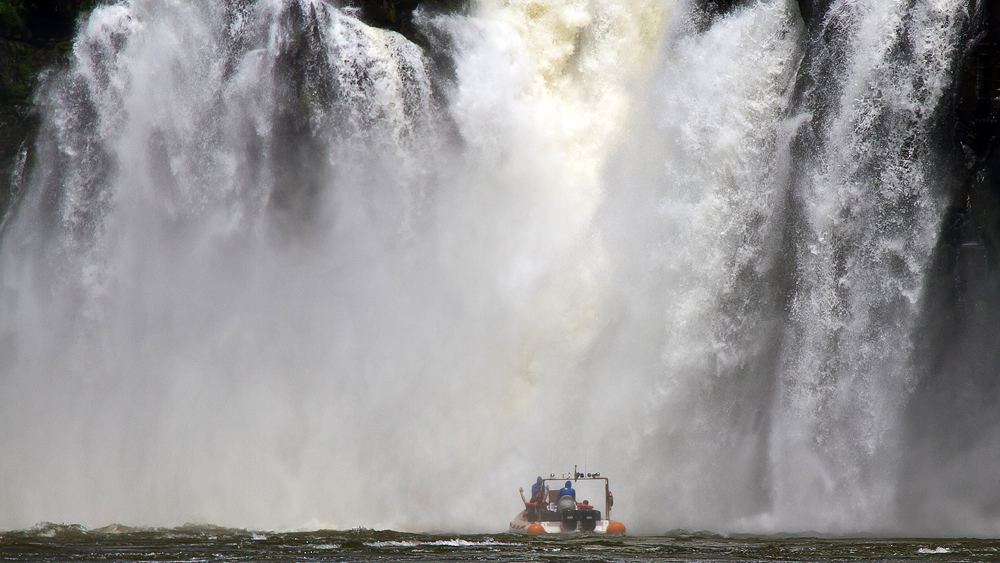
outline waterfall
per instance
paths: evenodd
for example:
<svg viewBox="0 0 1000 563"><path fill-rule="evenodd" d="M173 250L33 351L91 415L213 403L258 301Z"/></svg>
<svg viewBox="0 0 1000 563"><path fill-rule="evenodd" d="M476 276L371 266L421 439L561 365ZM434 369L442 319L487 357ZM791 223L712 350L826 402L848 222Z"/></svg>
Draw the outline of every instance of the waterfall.
<svg viewBox="0 0 1000 563"><path fill-rule="evenodd" d="M635 530L843 531L894 530L907 400L924 371L913 354L930 268L948 195L948 156L935 136L971 14L960 0L837 0L807 30L795 0L752 0L713 17L688 0L477 0L464 14L414 13L417 41L363 23L357 10L324 0L231 0L215 3L124 0L96 8L80 26L68 67L50 72L35 97L42 131L18 181L24 188L0 230L0 507L0 528L23 527L41 521L178 525L188 521L261 528L349 527L469 531L501 530L520 507L516 487L577 464L611 477L617 515Z"/></svg>
<svg viewBox="0 0 1000 563"><path fill-rule="evenodd" d="M826 515L836 513L841 522L864 522L866 527L892 521L902 409L922 369L912 363L915 326L924 298L925 281L947 199L947 169L937 152L933 117L951 84L950 72L969 10L962 2L870 4L834 1L821 24L820 33L839 38L811 59L799 111L809 114L810 122L799 143L795 188L796 264L779 391L781 438L771 447L789 484L775 500L789 510L802 512L803 502L822 501ZM822 523L803 513L798 516L818 527ZM823 111L826 103L838 109Z"/></svg>

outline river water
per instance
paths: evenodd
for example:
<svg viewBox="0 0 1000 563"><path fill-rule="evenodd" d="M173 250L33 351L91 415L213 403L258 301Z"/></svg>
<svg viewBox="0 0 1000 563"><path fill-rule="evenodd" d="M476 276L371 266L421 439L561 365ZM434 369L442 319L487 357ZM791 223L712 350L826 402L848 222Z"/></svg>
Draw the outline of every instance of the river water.
<svg viewBox="0 0 1000 563"><path fill-rule="evenodd" d="M0 533L0 561L44 562L94 561L225 562L299 561L307 562L404 561L560 562L565 561L615 562L779 562L925 561L930 562L993 561L1000 559L1000 541L968 539L906 539L726 536L675 532L659 536L623 537L580 536L551 538L504 534L459 535L449 534L414 534L367 530L275 533L193 526L171 529L138 529L88 530L44 524L29 531Z"/></svg>

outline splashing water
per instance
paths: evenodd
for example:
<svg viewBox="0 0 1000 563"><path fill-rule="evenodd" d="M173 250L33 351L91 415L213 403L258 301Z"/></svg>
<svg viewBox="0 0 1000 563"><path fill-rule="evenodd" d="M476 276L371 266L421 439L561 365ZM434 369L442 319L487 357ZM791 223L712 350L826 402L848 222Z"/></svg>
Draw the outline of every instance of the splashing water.
<svg viewBox="0 0 1000 563"><path fill-rule="evenodd" d="M854 530L891 526L902 408L920 367L912 364L913 334L946 193L931 135L969 16L963 2L834 2L816 29L838 39L829 45L808 34L792 0L757 0L705 24L693 3L558 0L477 2L469 15L415 14L423 48L322 0L264 0L201 4L132 0L95 9L79 31L69 69L51 74L36 98L43 127L20 201L2 226L0 281L0 527L23 527L39 521L176 525L189 521L272 529L360 526L463 531L500 529L519 508L515 487L538 474L582 464L612 477L621 517L637 532L681 527L750 530Z"/></svg>

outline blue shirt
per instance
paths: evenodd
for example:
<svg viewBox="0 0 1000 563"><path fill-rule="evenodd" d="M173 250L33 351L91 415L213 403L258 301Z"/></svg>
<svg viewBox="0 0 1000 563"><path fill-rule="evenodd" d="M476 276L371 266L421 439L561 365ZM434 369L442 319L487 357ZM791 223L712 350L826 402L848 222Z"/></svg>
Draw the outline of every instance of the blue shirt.
<svg viewBox="0 0 1000 563"><path fill-rule="evenodd" d="M563 487L559 492L560 497L569 495L568 496L572 497L575 501L575 490L571 487Z"/></svg>
<svg viewBox="0 0 1000 563"><path fill-rule="evenodd" d="M531 500L534 501L539 497L541 490L541 485L537 482L532 485L531 490Z"/></svg>

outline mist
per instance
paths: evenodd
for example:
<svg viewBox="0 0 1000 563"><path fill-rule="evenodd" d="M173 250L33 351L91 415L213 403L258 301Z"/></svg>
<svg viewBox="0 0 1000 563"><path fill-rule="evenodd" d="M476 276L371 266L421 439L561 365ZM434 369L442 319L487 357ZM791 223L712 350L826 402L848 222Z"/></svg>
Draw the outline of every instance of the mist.
<svg viewBox="0 0 1000 563"><path fill-rule="evenodd" d="M911 397L931 371L916 349L928 308L928 282L950 191L948 157L935 136L972 14L964 2L834 1L820 21L807 28L793 0L758 0L710 18L697 2L658 0L473 1L467 14L414 13L421 44L361 22L356 11L322 0L257 0L198 5L158 0L132 0L99 7L80 25L69 67L50 72L35 97L42 128L20 193L0 232L0 529L23 528L40 522L174 526L189 522L260 529L368 528L422 531L499 531L521 508L517 487L576 466L611 478L616 517L640 534L679 528L758 532L897 533L929 528L958 533L996 533L976 502L962 501L943 514L928 506L923 520L900 514L913 489L949 491L911 452Z"/></svg>

